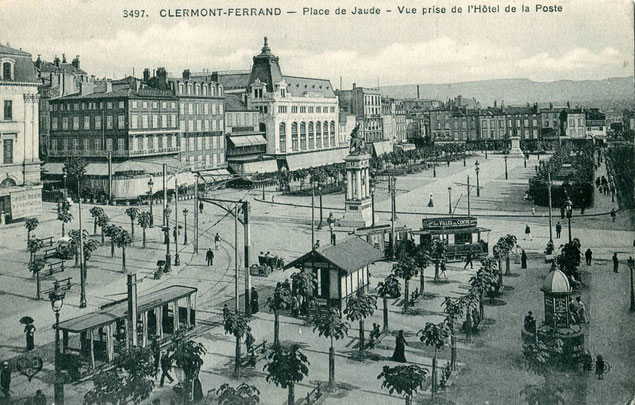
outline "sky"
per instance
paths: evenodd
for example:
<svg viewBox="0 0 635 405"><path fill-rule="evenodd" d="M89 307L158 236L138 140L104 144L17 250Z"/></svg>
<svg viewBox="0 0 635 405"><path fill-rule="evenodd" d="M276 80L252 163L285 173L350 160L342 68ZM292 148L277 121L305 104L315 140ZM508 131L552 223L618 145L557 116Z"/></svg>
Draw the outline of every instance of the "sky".
<svg viewBox="0 0 635 405"><path fill-rule="evenodd" d="M184 68L193 71L250 70L253 56L259 53L266 35L273 54L279 56L283 74L330 79L337 89L342 76L343 87L387 85L421 83L441 83L508 78L526 78L538 81L600 79L634 75L634 16L632 0L483 0L375 0L328 0L324 1L268 0L183 0L121 1L99 0L0 0L0 43L24 50L50 61L57 55L65 54L69 62L76 55L80 55L81 67L90 74L117 78L134 73L140 77L143 68L165 67L171 74L180 75ZM160 18L160 9L204 8L280 7L283 15L274 17ZM498 13L476 14L467 12L468 4L499 5ZM372 16L350 16L352 9L360 5L366 8L377 6L382 13ZM302 16L302 8L311 6L330 10L330 16ZM538 3L562 6L562 11L557 13L535 12ZM148 16L143 18L122 18L123 11L143 8ZM446 7L446 14L421 14L423 7ZM519 11L523 4L530 7L530 12L504 13L505 5L514 5ZM416 7L416 15L399 14L397 6ZM347 16L333 15L337 7L348 9ZM452 6L463 7L463 13L451 14Z"/></svg>

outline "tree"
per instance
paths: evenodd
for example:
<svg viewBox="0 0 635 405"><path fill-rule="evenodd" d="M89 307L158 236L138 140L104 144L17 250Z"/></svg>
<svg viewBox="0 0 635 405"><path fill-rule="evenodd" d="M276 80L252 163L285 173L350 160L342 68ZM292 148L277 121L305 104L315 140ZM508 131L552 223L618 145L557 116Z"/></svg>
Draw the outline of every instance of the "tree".
<svg viewBox="0 0 635 405"><path fill-rule="evenodd" d="M131 222L131 234L134 239L134 222L137 218L140 212L139 208L133 207L129 207L131 208L126 209L125 213L130 218Z"/></svg>
<svg viewBox="0 0 635 405"><path fill-rule="evenodd" d="M242 383L235 388L231 387L228 383L224 383L219 388L212 391L216 396L217 405L256 405L260 403L260 391L254 386L249 385L245 383Z"/></svg>
<svg viewBox="0 0 635 405"><path fill-rule="evenodd" d="M93 234L96 234L97 232L98 218L103 215L105 215L105 214L104 210L100 207L94 206L96 207L92 207L89 211L94 221L94 230Z"/></svg>
<svg viewBox="0 0 635 405"><path fill-rule="evenodd" d="M330 339L329 358L329 389L335 390L335 357L334 340L342 339L348 335L349 324L341 319L340 311L336 308L330 308L329 310L322 312L318 312L313 319L314 325L313 332L318 331L319 336L323 336Z"/></svg>
<svg viewBox="0 0 635 405"><path fill-rule="evenodd" d="M244 313L240 311L235 312L227 311L224 314L223 326L226 334L231 334L236 338L235 352L234 378L239 378L240 374L241 340L247 330L249 319Z"/></svg>
<svg viewBox="0 0 635 405"><path fill-rule="evenodd" d="M58 219L61 223L62 221L62 237L66 236L65 235L65 225L73 220L73 215L68 211L69 207L68 208L62 209L58 214L57 220Z"/></svg>
<svg viewBox="0 0 635 405"><path fill-rule="evenodd" d="M98 249L99 245L99 244L98 240L94 239L85 239L83 243L83 251L84 267L84 271L86 271L88 262L92 256L93 252L94 252Z"/></svg>
<svg viewBox="0 0 635 405"><path fill-rule="evenodd" d="M99 225L101 229L101 243L104 244L105 242L104 238L105 236L105 229L110 223L110 219L108 215L104 213L103 213L97 217L97 225ZM92 214L92 209L91 212Z"/></svg>
<svg viewBox="0 0 635 405"><path fill-rule="evenodd" d="M500 271L498 271L496 264L496 260L489 258L481 260L481 266L475 275L471 277L470 282L471 286L477 291L479 298L479 305L482 320L484 316L484 309L482 300L483 294L488 294L488 295L492 301L499 287L500 275Z"/></svg>
<svg viewBox="0 0 635 405"><path fill-rule="evenodd" d="M405 254L401 254L397 262L393 264L392 273L396 276L404 280L404 299L403 312L406 313L408 308L409 300L409 281L418 274L419 268L417 264L414 259L410 256Z"/></svg>
<svg viewBox="0 0 635 405"><path fill-rule="evenodd" d="M419 289L422 294L424 292L425 286L424 273L425 269L429 266L431 259L428 251L422 247L415 250L415 261L419 268L420 284Z"/></svg>
<svg viewBox="0 0 635 405"><path fill-rule="evenodd" d="M39 299L40 297L41 286L40 279L40 272L46 265L46 261L41 258L35 258L28 263L28 268L36 278L36 298Z"/></svg>
<svg viewBox="0 0 635 405"><path fill-rule="evenodd" d="M80 244L80 236L79 229L73 229L68 232L70 239L70 248L73 253L75 257L75 267L79 266L79 262L80 254L79 256ZM82 235L85 240L88 236L88 232L85 230L83 230Z"/></svg>
<svg viewBox="0 0 635 405"><path fill-rule="evenodd" d="M82 158L72 157L64 162L63 172L68 176L69 183L73 185L68 188L77 190L78 196L77 195L78 200L82 197L79 195L80 189L80 185L81 179L85 176L87 163Z"/></svg>
<svg viewBox="0 0 635 405"><path fill-rule="evenodd" d="M287 309L291 306L291 294L288 288L284 287L281 283L277 283L272 296L267 298L267 305L274 314L274 338L273 345L278 347L279 343L279 315L280 311Z"/></svg>
<svg viewBox="0 0 635 405"><path fill-rule="evenodd" d="M378 376L377 379L383 379L381 388L387 388L391 396L394 392L405 397L405 404L410 405L413 396L422 385L427 374L427 370L417 365L400 365L395 367L383 366L382 371Z"/></svg>
<svg viewBox="0 0 635 405"><path fill-rule="evenodd" d="M516 245L517 239L514 235L508 234L499 239L497 243L494 245L493 250L494 257L498 260L500 269L500 263L502 258L505 258L506 262L506 268L505 275L510 275L510 255L512 250Z"/></svg>
<svg viewBox="0 0 635 405"><path fill-rule="evenodd" d="M27 230L27 250L28 248L28 244L31 238L31 232L35 230L38 227L39 223L38 219L34 217L30 218L25 221L25 226Z"/></svg>
<svg viewBox="0 0 635 405"><path fill-rule="evenodd" d="M126 247L130 246L133 242L133 238L130 233L124 229L121 228L115 233L114 238L114 242L116 246L122 249L122 272L126 273Z"/></svg>
<svg viewBox="0 0 635 405"><path fill-rule="evenodd" d="M313 298L315 289L317 288L317 279L314 273L301 271L291 274L292 284L296 290L292 293L298 292L303 298L306 303L306 309L307 323L310 323L310 317L311 317L309 309L311 306L310 304Z"/></svg>
<svg viewBox="0 0 635 405"><path fill-rule="evenodd" d="M436 366L438 349L443 347L449 335L449 331L446 324L442 322L443 323L436 324L428 322L425 327L417 332L417 335L420 335L420 341L428 346L433 346L434 352L432 367L432 386L431 388L432 400L436 392Z"/></svg>
<svg viewBox="0 0 635 405"><path fill-rule="evenodd" d="M35 238L28 241L27 248L30 254L30 262L33 261L34 255L42 248L44 244L42 240L38 239Z"/></svg>
<svg viewBox="0 0 635 405"><path fill-rule="evenodd" d="M110 225L106 225L103 229L103 233L104 235L109 237L110 238L111 248L111 257L114 257L115 243L116 234L124 229L121 228L121 227L115 224L108 224Z"/></svg>
<svg viewBox="0 0 635 405"><path fill-rule="evenodd" d="M377 290L378 295L383 298L383 328L384 332L388 332L388 298L397 298L401 296L399 281L397 277L393 274L389 274L384 280L383 282L378 283Z"/></svg>
<svg viewBox="0 0 635 405"><path fill-rule="evenodd" d="M142 247L146 249L146 229L150 227L152 223L152 217L150 213L150 212L145 211L140 213L139 214L137 220L138 220L138 224L142 227L143 237L143 243Z"/></svg>
<svg viewBox="0 0 635 405"><path fill-rule="evenodd" d="M557 368L561 357L563 353L563 341L552 335L547 335L547 338L528 344L523 344L523 357L525 365L531 372L544 378L544 383L542 386L529 384L519 393L529 405L553 404L555 405L564 404L564 400L561 394L561 389L555 385L556 378L553 374Z"/></svg>
<svg viewBox="0 0 635 405"><path fill-rule="evenodd" d="M132 403L140 404L148 398L154 387L154 360L151 348L135 346L115 358L115 368L100 372L93 378L94 387L84 395L84 405L101 404L123 405Z"/></svg>
<svg viewBox="0 0 635 405"><path fill-rule="evenodd" d="M283 388L288 388L288 405L295 405L294 389L295 384L301 382L305 376L308 376L308 365L310 364L307 358L299 349L299 345L295 344L287 348L278 345L272 352L267 355L268 362L263 369L267 372L266 381L274 384Z"/></svg>
<svg viewBox="0 0 635 405"><path fill-rule="evenodd" d="M439 278L439 267L441 262L445 261L447 251L447 247L444 241L439 239L435 239L432 243L429 253L430 257L434 260L435 266L435 270L434 281L437 282Z"/></svg>
<svg viewBox="0 0 635 405"><path fill-rule="evenodd" d="M557 257L555 262L559 270L561 270L568 277L571 284L579 284L580 277L578 270L581 260L581 251L580 249L581 245L579 239L575 238L572 241L565 244L560 255Z"/></svg>
<svg viewBox="0 0 635 405"><path fill-rule="evenodd" d="M363 289L359 289L355 295L349 297L344 312L348 320L354 322L359 321L359 350L361 353L364 349L364 320L372 315L377 307L377 301L375 296L364 293Z"/></svg>
<svg viewBox="0 0 635 405"><path fill-rule="evenodd" d="M183 389L181 393L184 403L191 397L193 381L204 362L202 356L207 353L205 347L200 343L190 340L185 339L182 335L176 335L174 348L168 354L174 362L175 366L183 370L184 380L182 385Z"/></svg>

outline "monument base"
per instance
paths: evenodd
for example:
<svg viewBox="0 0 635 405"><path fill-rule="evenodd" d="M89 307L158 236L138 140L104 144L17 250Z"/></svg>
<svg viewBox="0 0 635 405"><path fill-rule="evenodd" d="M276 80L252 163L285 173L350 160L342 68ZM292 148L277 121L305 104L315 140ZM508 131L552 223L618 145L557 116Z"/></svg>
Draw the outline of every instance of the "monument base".
<svg viewBox="0 0 635 405"><path fill-rule="evenodd" d="M511 149L508 155L508 157L512 158L514 157L518 157L522 158L525 154L524 153L520 147L520 137L516 136L512 136L514 137L510 137L511 143Z"/></svg>
<svg viewBox="0 0 635 405"><path fill-rule="evenodd" d="M355 200L345 201L345 213L343 218L338 221L338 225L344 227L357 228L370 226L372 223L372 203L370 197L362 200Z"/></svg>

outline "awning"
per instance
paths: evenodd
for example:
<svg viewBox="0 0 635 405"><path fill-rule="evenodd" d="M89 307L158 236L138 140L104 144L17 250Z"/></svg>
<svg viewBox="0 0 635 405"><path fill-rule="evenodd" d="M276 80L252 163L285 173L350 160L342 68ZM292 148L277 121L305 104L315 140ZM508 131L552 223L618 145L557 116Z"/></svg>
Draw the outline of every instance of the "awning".
<svg viewBox="0 0 635 405"><path fill-rule="evenodd" d="M286 156L288 168L291 171L308 168L324 166L336 163L344 163L344 159L349 153L349 148L339 148L337 149L331 149L313 152L295 154Z"/></svg>
<svg viewBox="0 0 635 405"><path fill-rule="evenodd" d="M232 143L237 147L254 146L262 145L266 145L267 143L266 139L261 135L244 135L242 136L230 136L229 138Z"/></svg>
<svg viewBox="0 0 635 405"><path fill-rule="evenodd" d="M240 161L230 161L229 164L234 172L241 174L269 173L277 172L278 170L277 159L267 159L269 160L251 161L242 162Z"/></svg>
<svg viewBox="0 0 635 405"><path fill-rule="evenodd" d="M228 170L224 169L213 169L209 170L202 170L198 172L205 180L210 181L208 180L215 181L219 181L228 179L232 177Z"/></svg>
<svg viewBox="0 0 635 405"><path fill-rule="evenodd" d="M384 154L391 153L393 150L392 143L389 141L381 141L372 143L376 156L381 156Z"/></svg>
<svg viewBox="0 0 635 405"><path fill-rule="evenodd" d="M42 167L42 171L46 174L55 175L59 175L63 174L63 171L64 163L52 162L48 162L50 163L45 163Z"/></svg>
<svg viewBox="0 0 635 405"><path fill-rule="evenodd" d="M412 231L412 235L437 235L456 234L473 233L491 231L491 229L480 227L470 227L466 228L456 228L442 229L422 230Z"/></svg>

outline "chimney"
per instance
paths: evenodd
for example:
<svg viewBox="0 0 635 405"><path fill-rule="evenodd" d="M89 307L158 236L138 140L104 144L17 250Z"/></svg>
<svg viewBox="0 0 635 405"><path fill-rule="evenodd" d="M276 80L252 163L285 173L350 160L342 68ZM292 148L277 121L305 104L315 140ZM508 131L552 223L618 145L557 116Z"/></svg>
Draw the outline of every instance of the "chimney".
<svg viewBox="0 0 635 405"><path fill-rule="evenodd" d="M416 86L417 90L417 99L420 99L420 86L418 85Z"/></svg>
<svg viewBox="0 0 635 405"><path fill-rule="evenodd" d="M143 72L143 81L147 83L149 82L150 78L150 72L149 68L145 68Z"/></svg>
<svg viewBox="0 0 635 405"><path fill-rule="evenodd" d="M109 79L107 79L106 82L106 93L111 93L112 91L112 81Z"/></svg>
<svg viewBox="0 0 635 405"><path fill-rule="evenodd" d="M79 55L77 55L72 61L71 63L73 67L77 68L75 69L80 69L80 64Z"/></svg>
<svg viewBox="0 0 635 405"><path fill-rule="evenodd" d="M167 85L167 72L164 67L159 67L156 72L157 84L157 88L161 90L165 90L168 88Z"/></svg>
<svg viewBox="0 0 635 405"><path fill-rule="evenodd" d="M190 69L185 69L183 72L182 76L184 80L189 80L191 75Z"/></svg>
<svg viewBox="0 0 635 405"><path fill-rule="evenodd" d="M356 83L353 83L352 88L355 89L356 87Z"/></svg>
<svg viewBox="0 0 635 405"><path fill-rule="evenodd" d="M67 63L67 61L65 55L66 54L62 54L62 63Z"/></svg>
<svg viewBox="0 0 635 405"><path fill-rule="evenodd" d="M60 60L58 56L56 54L54 60L54 65L59 68L60 64Z"/></svg>

